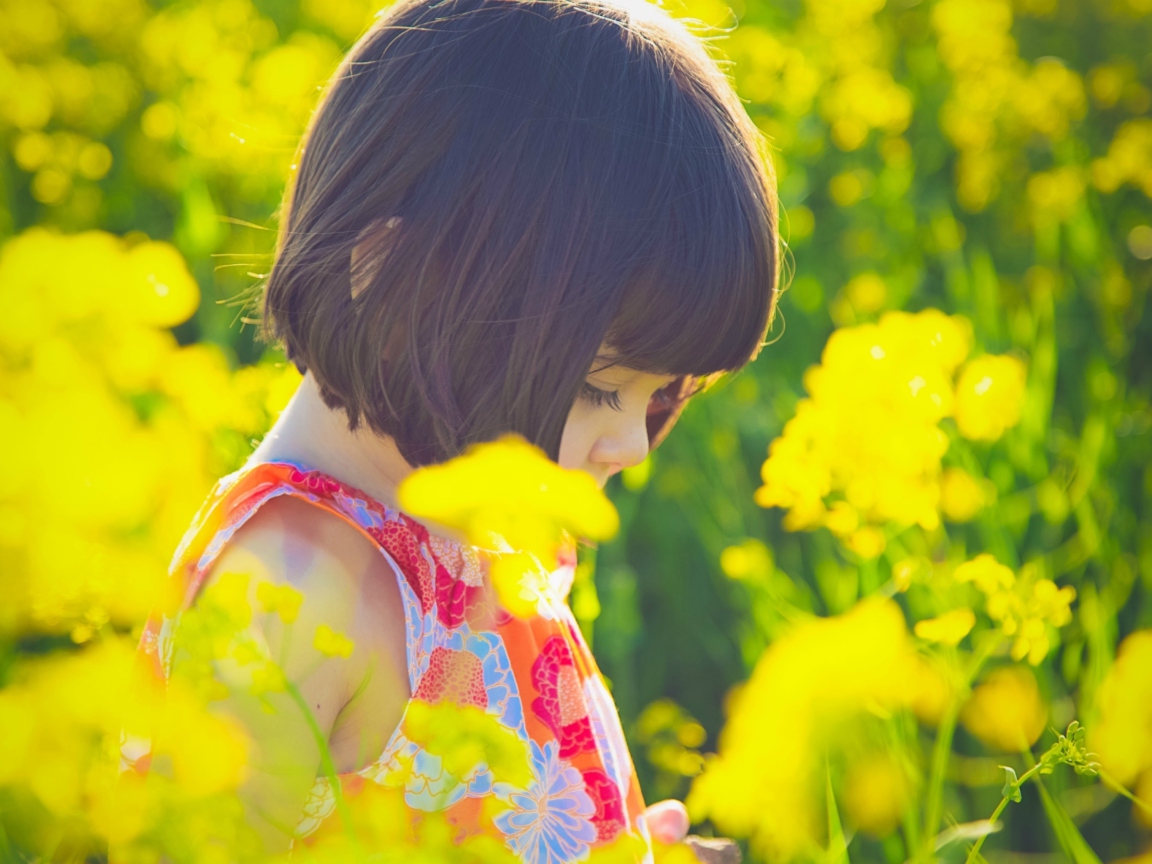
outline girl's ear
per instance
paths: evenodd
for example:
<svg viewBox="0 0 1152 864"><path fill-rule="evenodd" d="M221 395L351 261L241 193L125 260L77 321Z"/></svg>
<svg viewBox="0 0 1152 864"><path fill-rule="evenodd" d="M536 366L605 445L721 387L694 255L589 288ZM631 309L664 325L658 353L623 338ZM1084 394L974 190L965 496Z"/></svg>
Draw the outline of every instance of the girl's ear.
<svg viewBox="0 0 1152 864"><path fill-rule="evenodd" d="M695 392L696 384L693 376L681 376L668 385L654 393L648 406L646 421L650 452L658 446L667 436L678 419L690 396Z"/></svg>
<svg viewBox="0 0 1152 864"><path fill-rule="evenodd" d="M350 272L351 294L353 299L357 298L370 284L390 250L393 230L401 224L401 217L393 216L386 219L382 217L372 220L358 235L350 257Z"/></svg>

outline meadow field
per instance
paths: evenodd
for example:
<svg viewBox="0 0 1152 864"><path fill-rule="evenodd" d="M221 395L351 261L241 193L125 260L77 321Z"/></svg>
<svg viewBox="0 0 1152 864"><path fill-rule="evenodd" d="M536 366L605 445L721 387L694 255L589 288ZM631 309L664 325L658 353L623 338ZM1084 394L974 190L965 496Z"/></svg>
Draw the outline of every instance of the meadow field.
<svg viewBox="0 0 1152 864"><path fill-rule="evenodd" d="M709 42L768 142L779 183L786 286L769 344L751 366L695 398L664 445L608 484L620 530L582 555L570 602L617 702L647 800L684 798L699 833L738 838L750 862L1025 864L1152 861L1152 1L1137 0L665 0ZM189 687L167 711L169 774L125 789L114 782L125 712L147 710L131 700L133 654L149 611L163 602L171 553L215 480L240 466L296 388L300 374L257 335L259 288L272 260L281 195L318 90L380 6L368 0L0 0L0 862L107 860L110 841L130 861L255 861L236 796L246 744L240 732L210 712L211 686ZM434 831L390 857L371 850L385 817L355 846L315 852L316 860L498 860L497 849L459 850ZM208 657L244 618L222 595L200 631ZM266 597L266 610L290 619L291 598ZM493 765L504 744L478 726ZM569 527L599 504L573 500ZM333 633L320 650L345 650ZM684 862L682 847L657 856Z"/></svg>

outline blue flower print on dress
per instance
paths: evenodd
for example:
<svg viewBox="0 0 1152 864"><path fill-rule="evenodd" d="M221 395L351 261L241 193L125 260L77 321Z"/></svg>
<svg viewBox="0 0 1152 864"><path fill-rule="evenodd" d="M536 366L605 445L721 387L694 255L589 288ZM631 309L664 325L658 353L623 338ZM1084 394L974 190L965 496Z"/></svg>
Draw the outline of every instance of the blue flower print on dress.
<svg viewBox="0 0 1152 864"><path fill-rule="evenodd" d="M506 845L527 864L560 864L585 859L598 833L589 818L595 814L595 806L586 790L580 772L558 756L558 743L550 740L541 747L536 741L530 741L533 778L527 790L510 789L504 784L496 784L496 794L507 799L512 808L497 815L494 820L497 827L505 836Z"/></svg>

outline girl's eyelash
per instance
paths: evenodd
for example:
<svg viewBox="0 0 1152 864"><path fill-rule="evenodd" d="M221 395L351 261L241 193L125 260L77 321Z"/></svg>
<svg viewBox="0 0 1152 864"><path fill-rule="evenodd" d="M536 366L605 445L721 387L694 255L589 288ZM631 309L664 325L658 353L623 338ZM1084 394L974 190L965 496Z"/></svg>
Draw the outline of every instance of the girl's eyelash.
<svg viewBox="0 0 1152 864"><path fill-rule="evenodd" d="M611 391L603 390L585 382L581 389L580 396L594 405L598 407L607 404L612 410L621 410L620 399L618 390Z"/></svg>

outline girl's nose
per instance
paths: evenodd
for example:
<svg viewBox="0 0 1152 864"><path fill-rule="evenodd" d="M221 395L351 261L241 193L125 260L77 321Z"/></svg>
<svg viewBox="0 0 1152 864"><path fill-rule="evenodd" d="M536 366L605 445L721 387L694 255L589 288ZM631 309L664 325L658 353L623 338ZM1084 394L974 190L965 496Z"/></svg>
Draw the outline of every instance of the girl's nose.
<svg viewBox="0 0 1152 864"><path fill-rule="evenodd" d="M597 461L608 466L608 476L643 462L647 452L647 426L643 423L630 424L624 429L615 430L614 434L600 440L599 457Z"/></svg>

